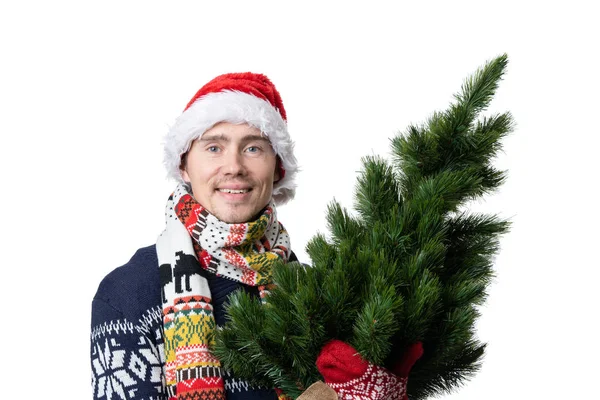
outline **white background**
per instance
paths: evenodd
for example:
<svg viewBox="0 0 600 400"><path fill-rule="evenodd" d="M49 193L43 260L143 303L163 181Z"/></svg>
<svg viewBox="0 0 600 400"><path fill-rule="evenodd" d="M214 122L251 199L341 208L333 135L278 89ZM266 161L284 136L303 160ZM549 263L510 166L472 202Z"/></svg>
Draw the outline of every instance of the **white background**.
<svg viewBox="0 0 600 400"><path fill-rule="evenodd" d="M517 124L495 166L509 171L508 180L499 192L472 206L473 210L496 213L513 221L512 231L503 237L496 263L497 276L477 327L478 337L489 345L483 367L476 377L447 399L565 398L588 399L597 396L598 355L598 257L597 162L599 90L598 13L589 2L421 1L409 6L380 2L268 2L254 1L232 2L79 1L71 2L3 2L0 8L0 127L2 301L1 346L4 373L0 374L2 397L91 399L89 356L90 303L100 280L109 271L127 261L137 248L154 243L163 226L163 205L175 185L164 178L161 141L168 128L197 89L218 74L239 70L267 73L282 94L301 169L296 200L279 209L279 217L291 234L293 247L303 261L307 261L303 246L314 233L325 230L324 209L334 197L350 208L361 155L388 154L389 137L448 105L464 79L487 60L507 51L511 63L489 112L511 111Z"/></svg>

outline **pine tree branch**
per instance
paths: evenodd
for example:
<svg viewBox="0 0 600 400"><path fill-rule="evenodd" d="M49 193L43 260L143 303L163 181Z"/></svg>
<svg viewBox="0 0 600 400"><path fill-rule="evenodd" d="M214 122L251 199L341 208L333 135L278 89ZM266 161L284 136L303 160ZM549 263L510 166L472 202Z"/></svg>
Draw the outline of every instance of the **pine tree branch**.
<svg viewBox="0 0 600 400"><path fill-rule="evenodd" d="M397 184L397 180L391 167L381 157L366 157L362 159L363 165L363 169L359 177L355 192L355 208L359 212L366 226L371 225L379 221L384 221L388 216L391 210L398 207L401 201Z"/></svg>
<svg viewBox="0 0 600 400"><path fill-rule="evenodd" d="M379 157L365 157L355 192L356 218L335 201L328 206L327 220L330 236L316 235L306 247L313 263L310 268L297 263L276 266L273 275L276 285L263 306L241 295L234 295L227 311L231 321L219 332L216 352L225 366L242 378L281 388L293 397L320 377L314 363L321 348L329 340L335 338L351 343L367 360L389 367L399 359L408 345L420 340L426 350L411 372L408 389L412 400L452 390L469 378L479 367L485 346L475 340L475 321L493 275L493 258L499 249L499 236L509 230L509 223L496 216L469 214L463 209L467 202L492 192L504 182L507 174L492 167L492 160L502 148L500 142L514 127L511 114L504 113L478 119L481 111L488 107L506 67L507 59L504 54L488 63L465 81L460 92L446 111L433 113L424 125L410 125L405 133L391 140L392 164Z"/></svg>

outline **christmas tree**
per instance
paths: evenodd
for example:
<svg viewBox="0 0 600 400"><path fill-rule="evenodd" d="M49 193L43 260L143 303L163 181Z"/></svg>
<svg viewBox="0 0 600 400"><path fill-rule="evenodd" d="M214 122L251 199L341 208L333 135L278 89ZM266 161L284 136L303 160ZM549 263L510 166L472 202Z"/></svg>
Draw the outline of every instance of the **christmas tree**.
<svg viewBox="0 0 600 400"><path fill-rule="evenodd" d="M314 363L324 345L333 338L351 344L368 362L390 369L411 344L420 342L425 350L410 372L408 394L411 399L419 399L449 391L469 378L480 366L485 347L475 336L475 323L493 275L493 259L499 249L499 236L508 231L509 223L498 216L470 213L466 203L496 190L506 178L506 173L495 169L491 163L502 147L500 142L513 128L510 113L479 117L490 103L506 68L507 56L503 55L488 62L467 79L447 110L435 113L422 125L412 125L391 140L392 161L376 156L365 157L355 192L355 212L351 213L334 201L329 205L327 215L329 235L316 234L306 247L313 264L291 263L278 265L273 272L275 286L264 303L240 291L232 296L227 310L229 321L218 334L215 354L235 375L266 387L278 387L294 399L314 382L323 379Z"/></svg>

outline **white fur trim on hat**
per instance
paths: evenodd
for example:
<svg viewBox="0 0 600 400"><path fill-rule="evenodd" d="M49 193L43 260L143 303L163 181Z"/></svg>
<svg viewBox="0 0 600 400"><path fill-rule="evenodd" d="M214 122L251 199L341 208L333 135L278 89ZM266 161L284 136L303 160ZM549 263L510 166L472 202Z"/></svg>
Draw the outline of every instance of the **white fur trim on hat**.
<svg viewBox="0 0 600 400"><path fill-rule="evenodd" d="M169 177L183 183L180 168L182 155L190 149L192 142L219 122L226 122L237 124L246 123L260 130L269 140L275 152L280 159L286 175L273 186L273 198L277 205L281 205L292 199L295 193L295 176L298 170L297 161L293 153L294 144L289 135L286 122L278 111L267 101L246 93L238 91L223 91L204 95L197 100L185 111L178 118L167 134L164 141L164 161Z"/></svg>

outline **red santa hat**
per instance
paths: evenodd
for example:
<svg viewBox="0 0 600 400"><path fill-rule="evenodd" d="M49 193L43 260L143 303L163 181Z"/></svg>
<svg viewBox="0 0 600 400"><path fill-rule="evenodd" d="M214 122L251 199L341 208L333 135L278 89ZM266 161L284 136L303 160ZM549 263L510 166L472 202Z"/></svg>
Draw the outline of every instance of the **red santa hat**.
<svg viewBox="0 0 600 400"><path fill-rule="evenodd" d="M164 149L165 153L164 161L170 177L182 182L180 167L182 156L190 149L192 142L219 122L246 123L258 129L267 137L279 159L280 179L273 186L273 197L277 205L283 204L294 197L295 191L294 179L299 167L293 152L294 144L288 132L286 113L279 93L272 82L264 75L247 72L245 73L231 73L218 76L202 87L192 98L165 137Z"/></svg>

